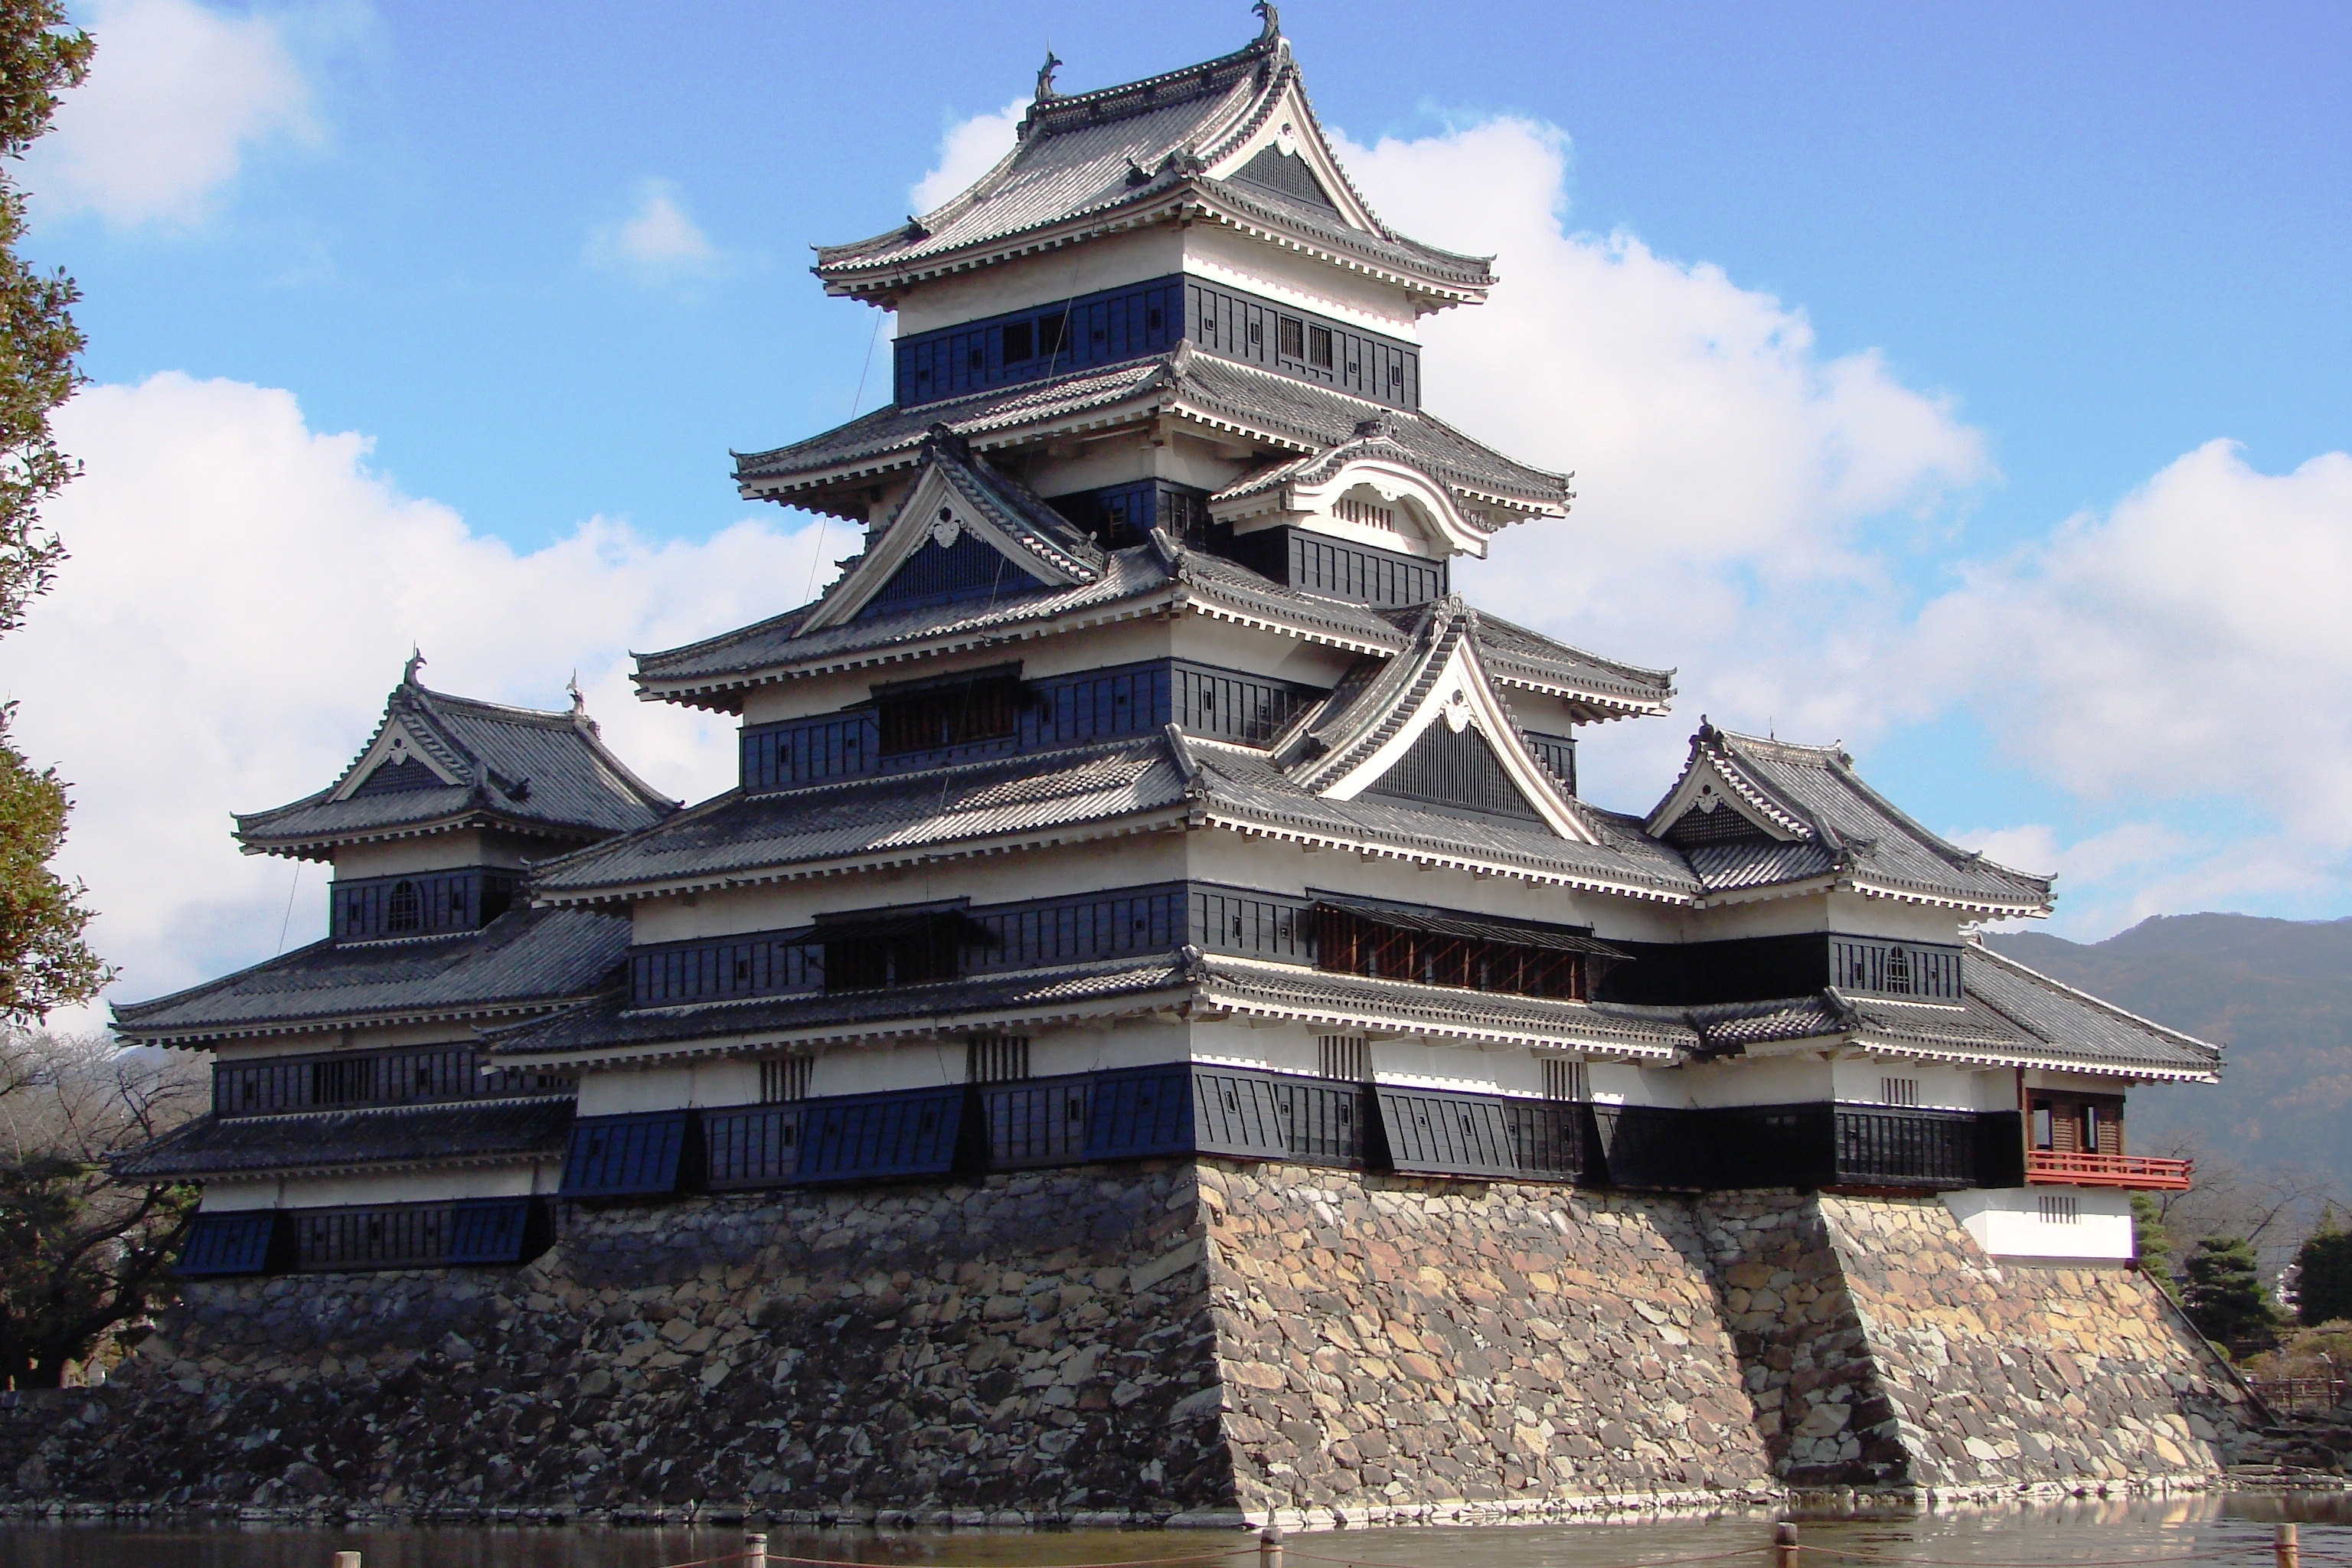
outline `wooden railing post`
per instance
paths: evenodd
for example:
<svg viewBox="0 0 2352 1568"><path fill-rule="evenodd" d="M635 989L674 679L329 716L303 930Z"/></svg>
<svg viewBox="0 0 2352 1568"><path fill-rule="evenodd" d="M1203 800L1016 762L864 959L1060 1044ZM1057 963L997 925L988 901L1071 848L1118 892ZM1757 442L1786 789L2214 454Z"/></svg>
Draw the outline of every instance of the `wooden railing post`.
<svg viewBox="0 0 2352 1568"><path fill-rule="evenodd" d="M2294 1523L2281 1523L2276 1526L2274 1542L2276 1568L2299 1568L2299 1549L2297 1527Z"/></svg>
<svg viewBox="0 0 2352 1568"><path fill-rule="evenodd" d="M1270 1522L1260 1532L1258 1552L1260 1568L1283 1568L1283 1533L1278 1524Z"/></svg>
<svg viewBox="0 0 2352 1568"><path fill-rule="evenodd" d="M1782 1521L1776 1525L1774 1538L1774 1568L1798 1568L1801 1549L1797 1524L1792 1521Z"/></svg>
<svg viewBox="0 0 2352 1568"><path fill-rule="evenodd" d="M362 1568L362 1552L358 1551L345 1550L334 1552L332 1568Z"/></svg>
<svg viewBox="0 0 2352 1568"><path fill-rule="evenodd" d="M743 1557L745 1568L767 1568L767 1552L768 1538L764 1533L747 1532L744 1538L744 1549Z"/></svg>

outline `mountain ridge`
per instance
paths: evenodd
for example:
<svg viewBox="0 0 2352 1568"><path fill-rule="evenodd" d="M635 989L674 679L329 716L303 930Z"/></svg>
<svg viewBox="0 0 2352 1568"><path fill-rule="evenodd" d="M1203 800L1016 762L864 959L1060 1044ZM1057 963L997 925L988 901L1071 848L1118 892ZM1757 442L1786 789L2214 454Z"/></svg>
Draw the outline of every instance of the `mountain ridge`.
<svg viewBox="0 0 2352 1568"><path fill-rule="evenodd" d="M2151 1086L2133 1090L2127 1113L2132 1146L2150 1153L2185 1135L2244 1166L2302 1165L2332 1177L2334 1185L2352 1193L2352 1138L2346 1137L2352 1103L2352 918L2303 921L2231 913L2205 912L2150 918L2098 943L2081 943L2037 931L1988 932L1983 940L1992 950L2152 1020L2226 1047L2220 1085Z"/></svg>

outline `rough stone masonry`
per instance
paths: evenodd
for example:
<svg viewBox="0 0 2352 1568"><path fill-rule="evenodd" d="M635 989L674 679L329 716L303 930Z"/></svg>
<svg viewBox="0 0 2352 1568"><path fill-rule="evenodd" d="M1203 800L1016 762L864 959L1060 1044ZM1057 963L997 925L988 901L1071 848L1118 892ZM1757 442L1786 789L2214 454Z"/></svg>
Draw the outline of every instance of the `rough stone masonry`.
<svg viewBox="0 0 2352 1568"><path fill-rule="evenodd" d="M567 1212L556 1247L520 1269L299 1276L190 1285L184 1303L107 1388L0 1423L0 1500L12 1508L210 1509L270 1515L643 1518L701 1510L793 1521L1328 1523L1549 1516L1612 1507L1688 1505L1849 1485L1933 1495L2210 1484L2242 1431L2241 1394L2131 1270L1994 1266L1937 1202L1772 1193L1648 1197L1196 1159L989 1178L981 1184L729 1195Z"/></svg>

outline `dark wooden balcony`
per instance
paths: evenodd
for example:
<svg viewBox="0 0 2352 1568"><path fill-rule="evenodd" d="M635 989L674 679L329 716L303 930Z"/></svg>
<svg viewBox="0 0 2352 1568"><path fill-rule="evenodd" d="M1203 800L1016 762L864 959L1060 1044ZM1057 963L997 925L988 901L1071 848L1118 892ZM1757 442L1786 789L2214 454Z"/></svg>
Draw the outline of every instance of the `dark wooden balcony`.
<svg viewBox="0 0 2352 1568"><path fill-rule="evenodd" d="M2030 1150L2025 1156L2026 1180L2029 1184L2104 1187L2142 1191L2188 1191L2192 1184L2193 1161L2114 1153L2068 1152Z"/></svg>

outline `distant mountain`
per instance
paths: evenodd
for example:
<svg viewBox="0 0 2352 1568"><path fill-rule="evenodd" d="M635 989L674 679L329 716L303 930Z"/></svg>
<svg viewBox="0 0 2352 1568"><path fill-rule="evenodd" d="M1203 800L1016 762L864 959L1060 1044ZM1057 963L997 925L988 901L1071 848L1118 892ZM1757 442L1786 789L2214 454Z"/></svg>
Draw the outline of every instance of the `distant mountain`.
<svg viewBox="0 0 2352 1568"><path fill-rule="evenodd" d="M2043 973L2158 1022L2229 1047L2220 1086L2140 1089L2131 1094L2127 1125L2133 1147L2151 1152L2178 1131L2194 1131L2214 1152L2250 1167L2294 1163L2334 1174L2340 1189L2352 1194L2352 919L2304 922L2231 914L2155 917L2101 942L2084 945L2038 932L1990 933L1988 945Z"/></svg>

